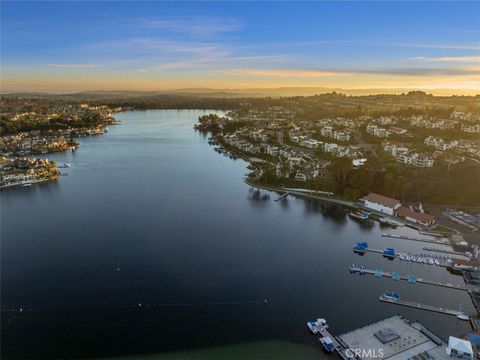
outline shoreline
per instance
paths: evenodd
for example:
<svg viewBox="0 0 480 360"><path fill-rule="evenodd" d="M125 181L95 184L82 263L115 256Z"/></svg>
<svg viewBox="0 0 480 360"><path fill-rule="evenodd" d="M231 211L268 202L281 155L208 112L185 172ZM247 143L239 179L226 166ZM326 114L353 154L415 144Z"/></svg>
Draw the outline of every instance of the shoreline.
<svg viewBox="0 0 480 360"><path fill-rule="evenodd" d="M315 190L304 190L292 188L280 187L276 187L265 185L260 185L252 182L245 177L244 181L248 186L259 189L281 193L288 193L292 195L332 203L346 207L350 209L367 211L376 216L387 217L398 222L400 222L405 226L412 228L420 232L427 232L431 235L436 233L436 236L440 236L448 238L451 234L436 232L432 228L420 226L406 221L402 218L390 216L386 214L380 213L368 208L363 207L356 202L344 200L333 197L323 196L315 194Z"/></svg>
<svg viewBox="0 0 480 360"><path fill-rule="evenodd" d="M322 192L320 191L305 189L301 189L257 184L249 180L246 176L244 182L251 187L275 192L288 193L301 197L323 201L333 203L344 206L350 209L367 211L378 217L387 217L393 220L401 223L420 232L427 232L436 234L440 236L449 238L453 234L458 234L463 235L463 233L455 229L445 226L453 232L436 232L434 228L438 223L430 227L427 227L412 223L396 216L391 216L359 205L357 201L350 201L337 198L334 195L330 196L322 196L317 194ZM252 157L246 155L235 148L217 140L217 145L223 148L223 150L231 153L242 159L250 165L254 161ZM212 138L215 138L215 134L212 132ZM257 159L261 161L269 161L264 159Z"/></svg>
<svg viewBox="0 0 480 360"><path fill-rule="evenodd" d="M23 185L28 184L32 185L35 184L52 181L57 181L60 176L61 175L57 175L57 176L49 178L39 179L26 182L22 182L10 184L2 186L0 186L0 190L17 187L24 187Z"/></svg>

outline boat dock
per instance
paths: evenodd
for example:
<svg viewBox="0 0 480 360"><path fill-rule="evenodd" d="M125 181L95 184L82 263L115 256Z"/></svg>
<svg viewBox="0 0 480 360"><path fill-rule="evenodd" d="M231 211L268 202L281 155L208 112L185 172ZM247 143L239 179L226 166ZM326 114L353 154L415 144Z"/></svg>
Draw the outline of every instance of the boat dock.
<svg viewBox="0 0 480 360"><path fill-rule="evenodd" d="M450 245L448 241L443 241L431 239L422 238L418 238L405 236L394 234L382 233L382 237L385 237L399 239L414 241L443 245Z"/></svg>
<svg viewBox="0 0 480 360"><path fill-rule="evenodd" d="M321 327L323 328L319 328L319 334L323 337L329 337L332 341L334 345L335 349L336 352L341 359L348 360L353 358L347 355L347 352L348 346L342 342L336 337L330 333L327 327Z"/></svg>
<svg viewBox="0 0 480 360"><path fill-rule="evenodd" d="M408 276L400 275L397 273L392 273L383 271L379 269L377 270L368 269L356 266L351 266L350 269L351 273L368 274L373 275L377 277L385 277L392 278L395 280L403 280L408 281L410 280ZM442 287L464 291L468 291L467 286L459 284L454 284L420 278L415 278L415 283L421 283L434 286Z"/></svg>
<svg viewBox="0 0 480 360"><path fill-rule="evenodd" d="M440 249L429 247L423 247L423 251L424 250L432 252L436 252L449 254L461 256L469 258L468 257L465 253L464 253L451 250Z"/></svg>
<svg viewBox="0 0 480 360"><path fill-rule="evenodd" d="M459 311L444 308L425 304L408 301L400 299L396 300L388 298L382 295L379 299L382 303L383 302L399 305L418 309L423 310L439 313L448 315L457 316L464 314Z"/></svg>
<svg viewBox="0 0 480 360"><path fill-rule="evenodd" d="M288 190L287 192L286 192L277 198L273 200L276 202L280 201L287 197L289 194Z"/></svg>

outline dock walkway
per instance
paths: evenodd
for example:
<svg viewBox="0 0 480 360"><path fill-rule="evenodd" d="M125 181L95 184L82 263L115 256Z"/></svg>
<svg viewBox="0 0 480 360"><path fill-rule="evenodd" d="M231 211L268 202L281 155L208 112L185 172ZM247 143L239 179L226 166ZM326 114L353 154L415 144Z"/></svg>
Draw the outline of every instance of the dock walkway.
<svg viewBox="0 0 480 360"><path fill-rule="evenodd" d="M330 337L334 345L336 353L337 353L340 358L345 360L354 359L354 358L347 355L347 351L348 347L346 347L333 335L329 332L328 327L321 327L323 328L319 328L319 334L323 337Z"/></svg>
<svg viewBox="0 0 480 360"><path fill-rule="evenodd" d="M382 233L382 237L385 237L399 239L414 241L421 242L436 244L443 245L449 245L451 244L447 241L449 240L444 241L431 239L421 238L417 238L405 236L394 234Z"/></svg>
<svg viewBox="0 0 480 360"><path fill-rule="evenodd" d="M454 284L431 280L420 278L416 278L416 282L430 285L435 286L447 288L454 289L462 291L468 291L467 286L459 284ZM351 266L350 269L354 270L354 272L359 273L374 275L376 275L376 270L368 269L355 266ZM383 271L380 274L384 277L392 278L392 273ZM403 280L408 281L408 277L403 275L399 276L399 280Z"/></svg>
<svg viewBox="0 0 480 360"><path fill-rule="evenodd" d="M388 298L382 295L379 299L380 301L393 304L400 305L413 308L449 315L456 316L463 314L462 312L455 310L448 309L431 305L413 302L400 299L396 300Z"/></svg>
<svg viewBox="0 0 480 360"><path fill-rule="evenodd" d="M454 251L442 249L440 249L429 247L423 247L423 251L424 250L432 252L436 252L449 254L462 256L468 258L468 257L465 253Z"/></svg>
<svg viewBox="0 0 480 360"><path fill-rule="evenodd" d="M280 201L285 198L289 195L289 192L288 191L286 192L277 198L273 200L276 202Z"/></svg>

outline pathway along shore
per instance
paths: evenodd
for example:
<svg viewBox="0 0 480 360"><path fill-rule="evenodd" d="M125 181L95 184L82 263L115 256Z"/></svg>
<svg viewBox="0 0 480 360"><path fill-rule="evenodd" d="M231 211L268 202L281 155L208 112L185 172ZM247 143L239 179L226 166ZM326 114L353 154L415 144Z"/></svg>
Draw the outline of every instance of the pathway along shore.
<svg viewBox="0 0 480 360"><path fill-rule="evenodd" d="M423 227L417 224L413 224L406 221L402 219L397 217L393 217L386 214L380 213L374 210L363 207L359 202L355 202L346 200L339 199L332 196L319 195L317 191L311 190L307 190L284 187L276 187L260 185L252 182L247 178L244 179L245 183L250 186L256 188L279 193L284 193L288 192L289 194L301 197L314 199L327 202L338 204L347 207L351 209L362 210L370 212L375 215L379 217L388 217L402 223L406 226L413 228L419 231L433 231L427 227ZM447 235L439 233L438 235L446 236Z"/></svg>
<svg viewBox="0 0 480 360"><path fill-rule="evenodd" d="M315 194L316 192L312 190L304 190L292 188L276 187L267 186L261 185L256 184L250 181L246 177L245 183L250 186L256 188L271 191L283 193L287 192L292 195L310 198L324 201L339 204L350 208L357 209L364 209L354 202L345 200L338 199L333 197L320 195L319 194Z"/></svg>

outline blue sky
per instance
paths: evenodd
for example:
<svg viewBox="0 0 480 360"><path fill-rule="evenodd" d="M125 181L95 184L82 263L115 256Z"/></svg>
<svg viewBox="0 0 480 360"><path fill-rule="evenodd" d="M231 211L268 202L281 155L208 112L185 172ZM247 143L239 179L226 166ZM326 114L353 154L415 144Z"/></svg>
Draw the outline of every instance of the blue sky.
<svg viewBox="0 0 480 360"><path fill-rule="evenodd" d="M49 90L53 91L99 89L166 89L188 87L242 88L249 87L316 86L355 88L391 87L480 89L480 2L392 2L199 2L130 2L126 1L46 2L2 1L1 25L2 61L2 90Z"/></svg>

